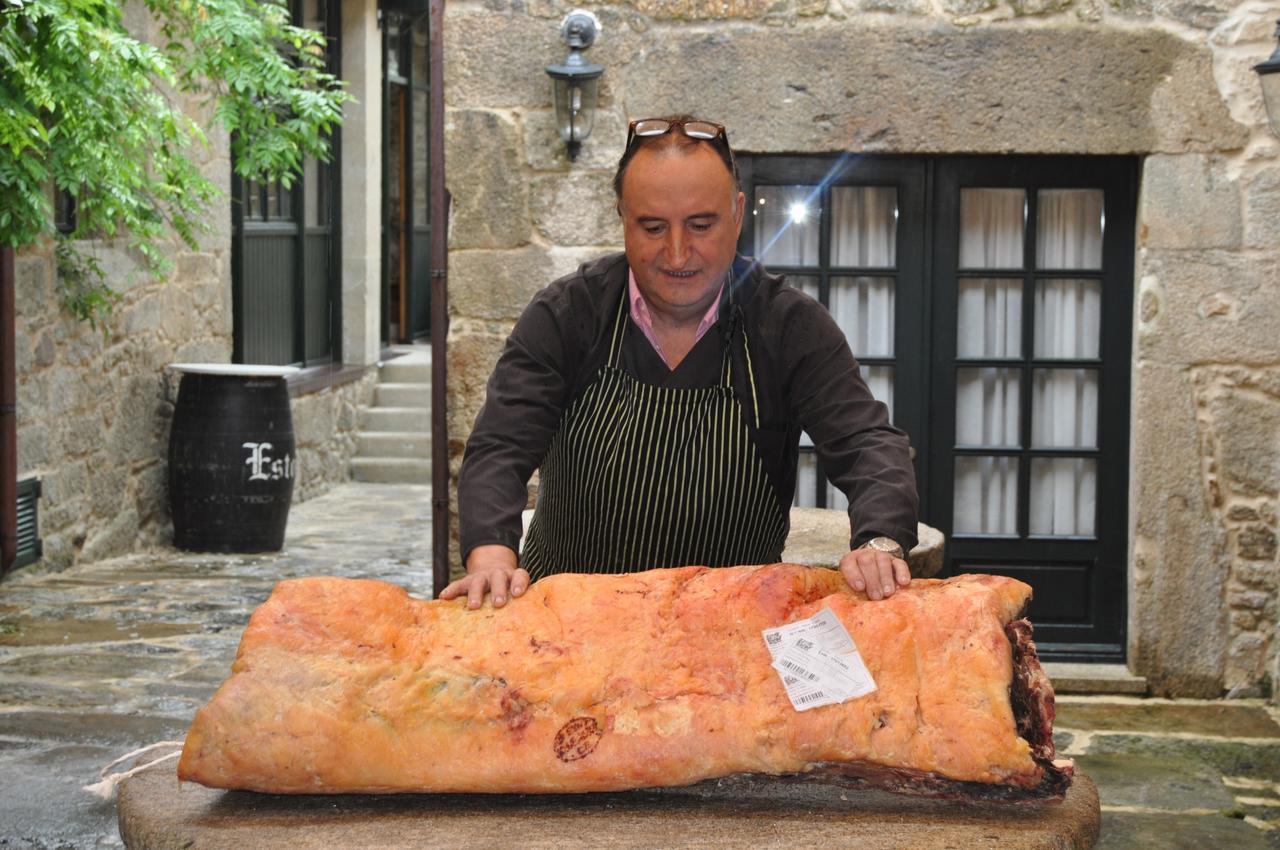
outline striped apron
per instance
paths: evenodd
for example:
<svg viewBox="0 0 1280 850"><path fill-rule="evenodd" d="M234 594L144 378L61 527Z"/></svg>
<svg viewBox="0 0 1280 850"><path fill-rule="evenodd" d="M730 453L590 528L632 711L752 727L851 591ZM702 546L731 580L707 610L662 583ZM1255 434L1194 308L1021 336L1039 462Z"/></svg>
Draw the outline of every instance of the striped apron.
<svg viewBox="0 0 1280 850"><path fill-rule="evenodd" d="M620 350L627 328L625 292L612 329L609 358L585 391L566 411L540 468L539 496L520 559L534 580L558 572L619 573L693 564L713 566L768 563L780 560L789 524L749 433L742 405L733 393L731 349L741 312L730 303L729 331L719 385L691 390L646 385L619 368ZM743 345L755 411L755 388L745 331Z"/></svg>

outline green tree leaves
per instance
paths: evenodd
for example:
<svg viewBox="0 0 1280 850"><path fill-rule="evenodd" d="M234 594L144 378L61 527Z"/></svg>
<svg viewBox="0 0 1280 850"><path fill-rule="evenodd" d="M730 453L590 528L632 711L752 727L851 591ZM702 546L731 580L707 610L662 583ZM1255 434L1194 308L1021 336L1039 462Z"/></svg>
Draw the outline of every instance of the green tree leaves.
<svg viewBox="0 0 1280 850"><path fill-rule="evenodd" d="M248 179L291 183L306 156L328 159L328 138L348 98L341 82L325 70L324 35L292 25L284 0L146 0L160 47L140 40L126 28L120 5L109 0L0 0L0 243L17 248L54 233L50 189L69 191L76 201L76 228L61 238L58 256L67 308L90 321L108 311L115 297L95 265L78 252L74 243L81 239L123 237L142 256L149 271L162 277L170 268L163 246L171 232L194 249L218 191L193 158L207 142L202 127L189 113L202 114L231 133L234 170Z"/></svg>

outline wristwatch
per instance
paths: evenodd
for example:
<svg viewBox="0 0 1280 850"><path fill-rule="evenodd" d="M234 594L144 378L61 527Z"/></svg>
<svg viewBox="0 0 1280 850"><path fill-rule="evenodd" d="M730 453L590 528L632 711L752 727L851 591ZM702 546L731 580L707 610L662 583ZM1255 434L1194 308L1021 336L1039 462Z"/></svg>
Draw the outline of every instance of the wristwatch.
<svg viewBox="0 0 1280 850"><path fill-rule="evenodd" d="M888 553L896 558L905 559L905 554L902 548L899 544L889 537L879 536L868 541L860 548L867 548Z"/></svg>

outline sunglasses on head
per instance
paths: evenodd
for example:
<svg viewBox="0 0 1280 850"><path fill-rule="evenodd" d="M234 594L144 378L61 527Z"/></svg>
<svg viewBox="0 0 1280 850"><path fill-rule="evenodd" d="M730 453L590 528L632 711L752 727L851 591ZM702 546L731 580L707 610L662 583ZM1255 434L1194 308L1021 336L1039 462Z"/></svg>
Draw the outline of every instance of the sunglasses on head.
<svg viewBox="0 0 1280 850"><path fill-rule="evenodd" d="M696 119L647 118L634 120L629 123L628 136L618 174L638 149L641 140L655 138L669 133L678 131L687 137L695 140L708 142L721 158L737 184L738 174L735 158L729 144L724 126L718 123Z"/></svg>
<svg viewBox="0 0 1280 850"><path fill-rule="evenodd" d="M626 147L630 147L636 138L656 137L678 130L690 138L707 141L723 141L727 147L727 137L724 126L717 123L700 120L681 121L658 118L649 118L630 121Z"/></svg>

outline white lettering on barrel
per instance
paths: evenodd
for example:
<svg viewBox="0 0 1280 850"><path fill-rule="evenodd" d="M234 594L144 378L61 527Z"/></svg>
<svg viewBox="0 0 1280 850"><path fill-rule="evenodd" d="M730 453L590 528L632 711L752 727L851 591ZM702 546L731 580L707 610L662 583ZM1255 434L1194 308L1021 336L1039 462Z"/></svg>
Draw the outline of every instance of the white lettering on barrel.
<svg viewBox="0 0 1280 850"><path fill-rule="evenodd" d="M242 446L250 451L245 463L252 468L249 480L275 480L292 478L296 466L291 455L286 454L283 458L274 459L266 452L273 448L273 444L268 442L255 443L246 441Z"/></svg>

